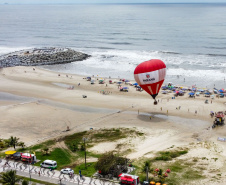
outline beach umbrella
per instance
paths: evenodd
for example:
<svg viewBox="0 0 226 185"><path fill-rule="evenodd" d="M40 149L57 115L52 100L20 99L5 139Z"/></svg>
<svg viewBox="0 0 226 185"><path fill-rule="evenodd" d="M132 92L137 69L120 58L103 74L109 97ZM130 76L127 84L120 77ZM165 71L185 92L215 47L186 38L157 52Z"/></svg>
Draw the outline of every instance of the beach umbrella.
<svg viewBox="0 0 226 185"><path fill-rule="evenodd" d="M188 94L193 96L195 93L193 92L191 92Z"/></svg>
<svg viewBox="0 0 226 185"><path fill-rule="evenodd" d="M139 84L137 83L132 84L135 85L135 86Z"/></svg>
<svg viewBox="0 0 226 185"><path fill-rule="evenodd" d="M141 87L143 89L149 94L150 94L155 101L154 105L155 104L157 104L157 101L155 99L164 81L166 73L166 66L164 62L158 59L154 59L140 63L135 69L134 72L134 77L136 81Z"/></svg>
<svg viewBox="0 0 226 185"><path fill-rule="evenodd" d="M125 82L131 82L129 80L125 80Z"/></svg>
<svg viewBox="0 0 226 185"><path fill-rule="evenodd" d="M16 151L10 150L11 151L6 151L5 154L7 155L11 155L15 153L16 153Z"/></svg>
<svg viewBox="0 0 226 185"><path fill-rule="evenodd" d="M219 92L222 93L225 91L221 89L220 88Z"/></svg>

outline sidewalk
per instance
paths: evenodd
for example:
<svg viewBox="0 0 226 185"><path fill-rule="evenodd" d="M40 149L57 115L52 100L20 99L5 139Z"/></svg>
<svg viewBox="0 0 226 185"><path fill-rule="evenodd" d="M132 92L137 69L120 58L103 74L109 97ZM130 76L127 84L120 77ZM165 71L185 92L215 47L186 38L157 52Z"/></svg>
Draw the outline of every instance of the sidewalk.
<svg viewBox="0 0 226 185"><path fill-rule="evenodd" d="M8 166L6 163L5 165L6 161L5 159L0 159L0 172L2 172L10 170L16 170L18 175L39 180L56 184L60 184L60 180L61 178L61 184L68 185L80 185L78 184L87 185L104 185L104 184L108 185L112 184L113 185L117 185L118 183L107 181L103 179L97 179L88 177L84 177L80 178L79 175L75 174L71 179L69 176L70 175L62 174L57 170L51 171L48 169L42 168L35 166L22 163L23 162L8 161ZM39 173L40 171L40 175L39 177Z"/></svg>

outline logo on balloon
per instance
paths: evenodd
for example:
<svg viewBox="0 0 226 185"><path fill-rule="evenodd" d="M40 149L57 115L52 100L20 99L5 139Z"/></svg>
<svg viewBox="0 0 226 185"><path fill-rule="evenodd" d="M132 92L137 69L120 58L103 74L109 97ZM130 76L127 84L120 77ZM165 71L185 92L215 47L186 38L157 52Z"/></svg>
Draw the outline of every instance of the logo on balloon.
<svg viewBox="0 0 226 185"><path fill-rule="evenodd" d="M155 78L150 78L150 77L147 79L143 79L143 82L146 82L155 81Z"/></svg>
<svg viewBox="0 0 226 185"><path fill-rule="evenodd" d="M145 75L147 76L145 77L150 78L150 75L148 74Z"/></svg>

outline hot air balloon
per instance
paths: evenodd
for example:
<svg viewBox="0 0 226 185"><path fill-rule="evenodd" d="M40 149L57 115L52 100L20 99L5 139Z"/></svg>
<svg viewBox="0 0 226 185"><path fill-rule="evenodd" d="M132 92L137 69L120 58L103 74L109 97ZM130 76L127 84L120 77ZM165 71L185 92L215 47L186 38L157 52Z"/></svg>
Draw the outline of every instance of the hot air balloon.
<svg viewBox="0 0 226 185"><path fill-rule="evenodd" d="M152 96L155 101L154 100L154 104L157 104L157 101L155 99L164 81L164 80L166 73L166 66L164 62L158 59L151 59L151 60L140 63L135 69L134 72L134 77L136 81L140 86L143 89L149 94Z"/></svg>

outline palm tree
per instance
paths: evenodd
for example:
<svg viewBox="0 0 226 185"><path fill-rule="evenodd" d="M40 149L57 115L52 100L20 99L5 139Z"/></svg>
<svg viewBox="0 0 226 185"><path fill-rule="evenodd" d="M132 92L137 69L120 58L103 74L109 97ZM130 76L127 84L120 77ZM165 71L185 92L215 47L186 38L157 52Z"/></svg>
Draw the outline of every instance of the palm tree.
<svg viewBox="0 0 226 185"><path fill-rule="evenodd" d="M9 145L14 147L14 150L17 144L18 146L18 142L19 138L11 136L9 139Z"/></svg>
<svg viewBox="0 0 226 185"><path fill-rule="evenodd" d="M15 170L12 170L5 172L1 174L0 175L1 183L4 185L14 185L18 182L20 181L20 177L19 179L16 175L16 171Z"/></svg>

